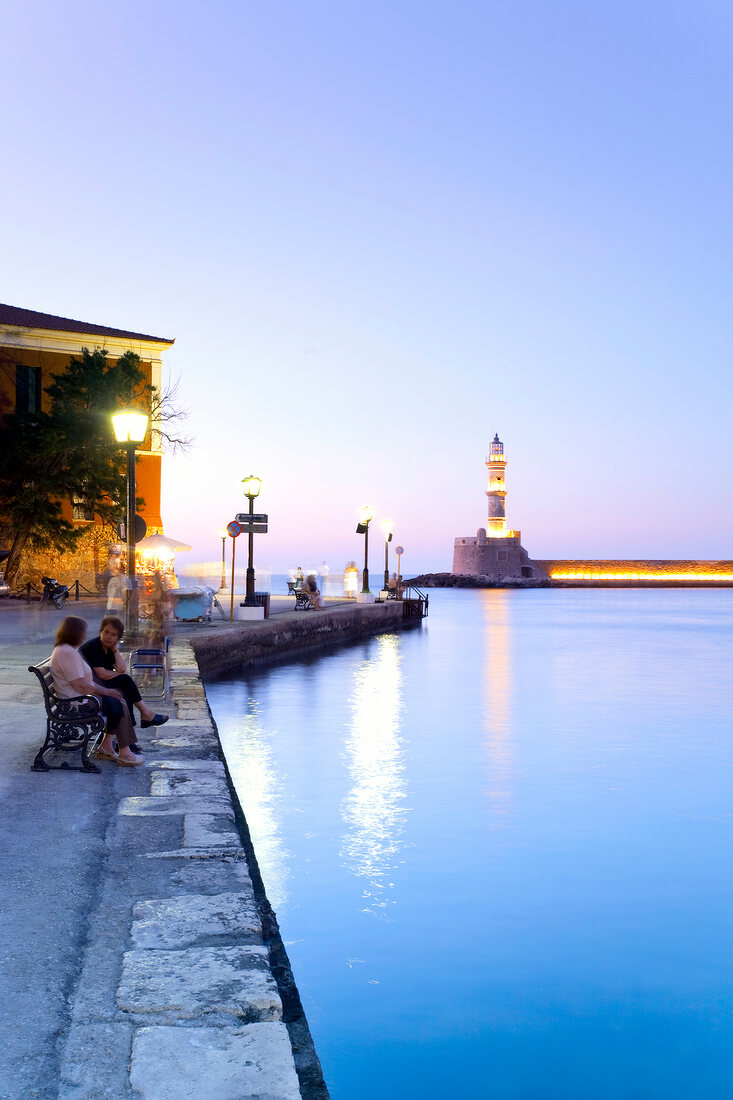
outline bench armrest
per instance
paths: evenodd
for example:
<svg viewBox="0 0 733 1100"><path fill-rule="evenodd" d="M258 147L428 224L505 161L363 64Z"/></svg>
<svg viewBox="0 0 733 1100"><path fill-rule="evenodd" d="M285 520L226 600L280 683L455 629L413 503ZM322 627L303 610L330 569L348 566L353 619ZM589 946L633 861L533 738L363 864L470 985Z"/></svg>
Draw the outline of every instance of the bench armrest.
<svg viewBox="0 0 733 1100"><path fill-rule="evenodd" d="M93 695L84 695L73 697L60 697L51 693L50 700L54 711L58 716L79 717L93 717L101 712L101 702Z"/></svg>

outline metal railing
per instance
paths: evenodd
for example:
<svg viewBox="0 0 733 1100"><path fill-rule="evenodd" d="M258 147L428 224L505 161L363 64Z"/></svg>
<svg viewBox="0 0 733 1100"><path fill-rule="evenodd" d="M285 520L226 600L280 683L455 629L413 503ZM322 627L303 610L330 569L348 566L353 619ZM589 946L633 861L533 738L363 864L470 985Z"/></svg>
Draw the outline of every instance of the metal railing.
<svg viewBox="0 0 733 1100"><path fill-rule="evenodd" d="M429 604L429 597L415 585L408 583L403 586L403 590L401 598L403 605L403 619L418 618L425 618L428 616Z"/></svg>
<svg viewBox="0 0 733 1100"><path fill-rule="evenodd" d="M37 589L31 582L28 582L8 595L8 599L14 599L25 600L28 604L34 600L40 600L43 594L42 590ZM104 596L104 591L94 590L89 590L78 578L69 585L69 598L77 602L80 598L89 597L97 597Z"/></svg>

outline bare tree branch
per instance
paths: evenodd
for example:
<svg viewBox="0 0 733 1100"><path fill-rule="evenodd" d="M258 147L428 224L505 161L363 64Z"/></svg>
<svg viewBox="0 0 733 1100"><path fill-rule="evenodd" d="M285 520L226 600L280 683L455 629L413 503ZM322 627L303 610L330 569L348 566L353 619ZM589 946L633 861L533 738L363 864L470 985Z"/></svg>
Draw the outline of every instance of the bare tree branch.
<svg viewBox="0 0 733 1100"><path fill-rule="evenodd" d="M187 420L190 414L190 407L179 404L180 375L174 379L169 376L161 390L153 388L151 404L151 433L153 448L159 447L163 450L173 453L189 450L195 438L183 432L183 422Z"/></svg>

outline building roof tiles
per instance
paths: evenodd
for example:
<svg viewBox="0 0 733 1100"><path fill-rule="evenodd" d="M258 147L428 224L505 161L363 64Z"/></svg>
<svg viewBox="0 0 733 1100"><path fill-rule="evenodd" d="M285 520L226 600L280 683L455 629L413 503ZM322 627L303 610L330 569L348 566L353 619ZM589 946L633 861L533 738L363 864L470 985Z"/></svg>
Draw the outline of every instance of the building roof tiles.
<svg viewBox="0 0 733 1100"><path fill-rule="evenodd" d="M167 344L173 344L173 340L70 319L6 304L0 304L0 325L24 327L66 332L83 333Z"/></svg>

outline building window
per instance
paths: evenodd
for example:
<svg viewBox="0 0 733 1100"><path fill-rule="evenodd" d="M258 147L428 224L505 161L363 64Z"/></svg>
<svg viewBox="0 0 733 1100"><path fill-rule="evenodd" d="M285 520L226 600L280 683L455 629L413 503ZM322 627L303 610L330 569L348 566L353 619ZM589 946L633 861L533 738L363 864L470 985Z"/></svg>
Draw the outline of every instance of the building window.
<svg viewBox="0 0 733 1100"><path fill-rule="evenodd" d="M15 411L20 414L41 412L41 367L30 367L16 364L16 400Z"/></svg>
<svg viewBox="0 0 733 1100"><path fill-rule="evenodd" d="M76 499L72 503L72 513L74 521L94 521L94 511L87 501Z"/></svg>

